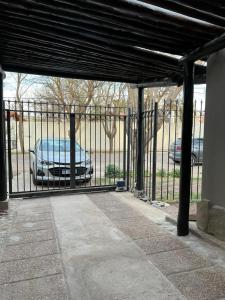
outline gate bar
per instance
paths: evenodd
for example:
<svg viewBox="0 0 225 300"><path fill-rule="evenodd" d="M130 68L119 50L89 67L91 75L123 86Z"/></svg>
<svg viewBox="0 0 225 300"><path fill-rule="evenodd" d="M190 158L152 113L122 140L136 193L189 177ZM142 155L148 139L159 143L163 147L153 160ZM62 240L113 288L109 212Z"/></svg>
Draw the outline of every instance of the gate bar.
<svg viewBox="0 0 225 300"><path fill-rule="evenodd" d="M157 158L157 143L158 121L158 102L155 102L154 107L154 116L153 141L153 153L152 170L152 199L150 200L155 201L156 199L156 176Z"/></svg>
<svg viewBox="0 0 225 300"><path fill-rule="evenodd" d="M144 88L140 87L138 89L138 104L137 123L137 167L136 186L136 190L139 191L143 191L144 187L144 133L143 120L144 100Z"/></svg>
<svg viewBox="0 0 225 300"><path fill-rule="evenodd" d="M177 232L178 236L185 236L189 234L189 216L190 196L191 174L191 159L192 137L193 113L193 103L194 81L194 64L191 60L191 62L184 62L184 94L183 117L182 135L182 139L181 150L182 148L181 157L181 173L180 180L179 203L179 207L177 225Z"/></svg>
<svg viewBox="0 0 225 300"><path fill-rule="evenodd" d="M75 113L71 113L70 116L70 187L71 189L75 188Z"/></svg>
<svg viewBox="0 0 225 300"><path fill-rule="evenodd" d="M131 108L128 108L127 123L127 154L127 174L126 181L127 191L129 191L130 185L130 163L131 141Z"/></svg>
<svg viewBox="0 0 225 300"><path fill-rule="evenodd" d="M123 142L123 180L126 180L126 150L127 152L126 145L127 147L126 142L127 127L126 129L127 125L127 116L124 116L124 123L123 121L124 127Z"/></svg>
<svg viewBox="0 0 225 300"><path fill-rule="evenodd" d="M8 149L7 148L8 156L8 178L9 190L9 194L13 193L12 192L12 180L13 176L12 167L11 148L11 127L10 112L11 111L7 110L7 141L8 141L7 145Z"/></svg>
<svg viewBox="0 0 225 300"><path fill-rule="evenodd" d="M4 73L0 65L0 201L4 201L7 200L7 176L6 159L5 134L5 113L3 97L3 83Z"/></svg>

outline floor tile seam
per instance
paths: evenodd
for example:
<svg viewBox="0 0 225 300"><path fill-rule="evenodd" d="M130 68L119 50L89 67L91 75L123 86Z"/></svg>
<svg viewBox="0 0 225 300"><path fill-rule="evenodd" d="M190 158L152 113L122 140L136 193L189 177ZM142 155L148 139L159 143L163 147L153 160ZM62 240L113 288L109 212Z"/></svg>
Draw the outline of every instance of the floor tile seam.
<svg viewBox="0 0 225 300"><path fill-rule="evenodd" d="M13 231L12 229L11 234L13 234L24 233L37 231L42 230L48 230L49 229L50 230L54 227L53 224L50 224L53 226L47 227L46 227L39 229L28 230L18 231Z"/></svg>
<svg viewBox="0 0 225 300"><path fill-rule="evenodd" d="M19 258L16 259L4 260L1 261L0 264L3 263L16 261L20 261L26 259L31 259L41 257L45 257L51 255L59 254L59 250L58 252L55 252L47 254L39 255L35 256L31 256Z"/></svg>
<svg viewBox="0 0 225 300"><path fill-rule="evenodd" d="M25 279L18 280L12 281L1 283L0 282L0 286L13 284L22 282L26 282L32 280L38 279L45 278L53 276L60 275L63 273L61 272L57 272L55 273L49 274L42 276L38 276Z"/></svg>
<svg viewBox="0 0 225 300"><path fill-rule="evenodd" d="M21 245L33 244L37 243L35 244L39 243L40 244L44 242L51 241L56 241L56 237L54 238L45 240L35 241L27 242L16 244L8 244L7 243L6 248L10 248ZM57 245L58 247L58 244Z"/></svg>
<svg viewBox="0 0 225 300"><path fill-rule="evenodd" d="M22 212L24 212L24 208L23 210L21 209L22 210L18 210L17 215L18 218L27 217L30 215L30 210L23 214ZM35 217L36 216L37 216L49 213L51 213L50 207L49 210L44 211L40 212L35 211L33 212Z"/></svg>
<svg viewBox="0 0 225 300"><path fill-rule="evenodd" d="M148 253L146 252L144 253L148 256L155 255L159 254L166 253L179 250L188 249L190 248L187 246L183 247L181 249L181 247L168 250L163 250L156 252L152 253ZM145 250L142 248L136 243L140 249L141 248L144 252Z"/></svg>
<svg viewBox="0 0 225 300"><path fill-rule="evenodd" d="M167 275L165 276L172 277L174 275L180 274L179 275L191 273L198 271L204 270L208 270L212 269L216 267L220 267L219 265L215 264L214 264L210 266L201 267L190 270L183 271L179 272L175 272ZM225 273L225 269L224 267L224 271Z"/></svg>
<svg viewBox="0 0 225 300"><path fill-rule="evenodd" d="M52 254L40 255L42 256L29 257L18 259L16 259L8 261L4 261L0 262L0 267L2 264L6 264L12 262L23 261L27 261L33 259L41 258L43 257L52 256L59 255L59 253L50 253Z"/></svg>
<svg viewBox="0 0 225 300"><path fill-rule="evenodd" d="M15 224L26 223L30 223L28 222L35 223L47 221L46 222L53 220L52 219L51 215L48 219L44 219L32 220L33 219L28 220L24 219L25 220L19 220L17 219L15 223Z"/></svg>
<svg viewBox="0 0 225 300"><path fill-rule="evenodd" d="M52 238L48 239L42 239L37 241L25 242L8 244L6 242L6 247L16 246L21 245L25 245L35 243L51 241L56 240L55 238Z"/></svg>

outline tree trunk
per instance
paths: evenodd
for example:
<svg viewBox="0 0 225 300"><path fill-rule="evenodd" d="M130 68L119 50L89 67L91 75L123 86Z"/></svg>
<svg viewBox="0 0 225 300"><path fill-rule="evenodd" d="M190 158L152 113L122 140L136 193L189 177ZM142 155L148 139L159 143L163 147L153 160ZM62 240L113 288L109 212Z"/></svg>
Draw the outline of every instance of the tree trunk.
<svg viewBox="0 0 225 300"><path fill-rule="evenodd" d="M114 142L113 144L114 140L114 137L109 137L109 150L111 154L113 151L114 146L113 148L114 144Z"/></svg>
<svg viewBox="0 0 225 300"><path fill-rule="evenodd" d="M19 122L19 137L21 152L24 152L24 131L23 124L23 120L20 119Z"/></svg>

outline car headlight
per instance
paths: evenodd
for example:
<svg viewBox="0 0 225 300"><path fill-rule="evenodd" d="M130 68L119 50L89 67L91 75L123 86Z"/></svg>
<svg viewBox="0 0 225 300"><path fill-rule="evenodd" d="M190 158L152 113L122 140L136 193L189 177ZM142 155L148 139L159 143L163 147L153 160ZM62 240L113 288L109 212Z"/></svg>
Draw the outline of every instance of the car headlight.
<svg viewBox="0 0 225 300"><path fill-rule="evenodd" d="M44 160L39 159L39 163L43 165L53 165L54 163L55 162Z"/></svg>
<svg viewBox="0 0 225 300"><path fill-rule="evenodd" d="M91 160L89 159L88 159L82 163L82 166L86 166L91 164Z"/></svg>

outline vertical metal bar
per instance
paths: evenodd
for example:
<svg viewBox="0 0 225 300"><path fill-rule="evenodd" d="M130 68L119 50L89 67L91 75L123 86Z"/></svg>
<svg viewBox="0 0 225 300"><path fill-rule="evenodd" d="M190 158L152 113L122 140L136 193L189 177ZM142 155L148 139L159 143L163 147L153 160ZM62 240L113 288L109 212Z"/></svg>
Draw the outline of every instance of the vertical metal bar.
<svg viewBox="0 0 225 300"><path fill-rule="evenodd" d="M169 185L170 181L169 179L170 177L168 176L170 172L170 149L171 133L171 122L172 106L172 102L170 99L169 112L169 125L168 132L169 130L168 135L168 144L167 161L167 182L166 186L167 186L166 198L168 201L169 193Z"/></svg>
<svg viewBox="0 0 225 300"><path fill-rule="evenodd" d="M54 102L52 106L53 108L53 114L52 123L53 129L52 133L53 137L52 136L53 140L53 162L55 162L55 116L56 112L55 110L55 106ZM56 181L55 179L55 175L53 175L53 187L55 190L55 185Z"/></svg>
<svg viewBox="0 0 225 300"><path fill-rule="evenodd" d="M106 156L107 145L106 130L104 130L105 133L104 138L105 154L105 159L104 163L105 175L104 173L105 179L105 185L107 185L106 169L107 163L106 165L107 161L107 154ZM103 121L104 119L103 123L103 125L105 121L105 126L107 121L106 116L106 106L104 110L104 116L105 114Z"/></svg>
<svg viewBox="0 0 225 300"><path fill-rule="evenodd" d="M136 164L137 168L136 181L136 190L138 191L142 191L144 187L144 150L144 137L143 118L144 98L144 88L138 88L138 104L137 123L137 159Z"/></svg>
<svg viewBox="0 0 225 300"><path fill-rule="evenodd" d="M146 141L147 143L147 122L146 124L147 118L147 112L146 110L143 114L143 118L144 122L143 121L144 131L144 147L143 151L144 161L144 189L146 196L147 194L147 184L146 180L147 182L148 170L146 168L146 163L147 161L146 156L148 156L148 153L146 152L147 148Z"/></svg>
<svg viewBox="0 0 225 300"><path fill-rule="evenodd" d="M158 102L155 102L154 107L154 115L153 140L153 149L152 166L152 201L156 200L156 176L157 158L157 134L158 130L157 126L158 120Z"/></svg>
<svg viewBox="0 0 225 300"><path fill-rule="evenodd" d="M198 152L198 157L200 161L198 162L197 177L197 199L199 199L199 181L201 183L199 179L200 179L200 169L201 157L200 159L201 151L203 150L201 146L200 138L202 138L202 112L203 114L202 106L202 102L201 100L200 113L199 118L200 122L199 129L198 139L199 137ZM201 188L201 185L200 183L200 187ZM202 190L200 189L200 191Z"/></svg>
<svg viewBox="0 0 225 300"><path fill-rule="evenodd" d="M177 235L182 236L188 235L189 231L189 217L190 195L191 171L191 159L192 137L193 109L193 103L194 81L194 62L186 62L184 65L184 101L183 114L182 137L182 142L181 146L182 150L181 157L181 172L180 183L179 206L177 226Z"/></svg>
<svg viewBox="0 0 225 300"><path fill-rule="evenodd" d="M42 107L42 103L40 103L40 108L39 106L40 114L40 121L41 125L40 123L41 129L40 127L41 135L41 141L43 141L43 118ZM42 162L42 176L41 187L41 188L43 192L44 182L43 178L44 168L43 170L44 166ZM43 155L43 151L41 151L41 159L42 161L44 160Z"/></svg>
<svg viewBox="0 0 225 300"><path fill-rule="evenodd" d="M116 136L115 134L112 141L113 143L113 156L114 172L115 176L114 177L114 186L115 184L115 180L117 175L115 169L116 169L115 156L115 142ZM114 125L117 126L116 121L117 108L116 107L113 111L113 122L112 131L114 131ZM116 131L117 133L117 130Z"/></svg>
<svg viewBox="0 0 225 300"><path fill-rule="evenodd" d="M28 142L29 146L29 154L28 152L29 158L29 174L30 172L29 181L29 189L31 193L31 176L32 176L31 172L32 168L31 163L31 151L30 153L31 145L30 141L31 139L31 135L30 120L30 101L28 101L28 110L27 114L28 118L28 134L29 144Z"/></svg>
<svg viewBox="0 0 225 300"><path fill-rule="evenodd" d="M130 149L131 141L131 110L132 109L128 108L127 125L127 172L126 181L127 191L129 191L130 185L130 157L131 147Z"/></svg>
<svg viewBox="0 0 225 300"><path fill-rule="evenodd" d="M62 142L64 143L62 139L61 141L61 130L60 126L61 118L61 114L60 110L61 108L58 104L58 130L59 146L59 167L61 168L62 165L61 160L61 154L62 156L61 148ZM59 189L61 189L62 183L61 179L59 182ZM61 177L61 174L60 175Z"/></svg>
<svg viewBox="0 0 225 300"><path fill-rule="evenodd" d="M18 127L17 123L18 123L16 120L16 171L17 187L17 192L19 192L19 165L18 160L19 162L18 147ZM15 101L15 110L16 114L18 111L20 115L20 112L18 108L17 107L17 101Z"/></svg>
<svg viewBox="0 0 225 300"><path fill-rule="evenodd" d="M124 120L124 128L123 143L123 180L127 179L126 178L126 140L127 128L126 124L127 126L126 122L127 124L127 118L125 115Z"/></svg>
<svg viewBox="0 0 225 300"><path fill-rule="evenodd" d="M11 150L11 127L10 116L10 112L8 109L7 114L7 134L8 146L7 144L8 152L8 176L9 190L9 194L13 193L12 192L12 177L13 179L12 172L12 167Z"/></svg>
<svg viewBox="0 0 225 300"><path fill-rule="evenodd" d="M78 123L79 121L78 125L80 122L80 125L76 127L79 127L79 146L80 144L79 151L80 149L79 154L79 162L83 161L82 160L81 156L81 152L82 148L81 149L82 143L82 138L81 131L82 125L82 121L83 111L81 114L81 110L82 112L83 110L82 106L80 109L80 107L78 108L79 114L79 119ZM79 176L81 180L81 173L79 173ZM86 160L85 162L85 169L86 167ZM77 146L77 142L75 146L76 148ZM78 136L78 133L77 134ZM86 172L85 173L86 175Z"/></svg>
<svg viewBox="0 0 225 300"><path fill-rule="evenodd" d="M3 97L3 75L4 77L3 71L0 66L0 179L1 177L0 184L0 201L5 201L7 198L7 177L6 158L6 153L5 148L6 150L5 143L5 111Z"/></svg>
<svg viewBox="0 0 225 300"><path fill-rule="evenodd" d="M85 107L84 118L84 123L85 139L84 143L85 145L85 168L87 168L87 157L86 159L87 154L87 150L86 135L86 130L87 132L86 123L86 115L87 107ZM86 178L86 171L85 174L85 187L86 185L86 181L87 183ZM90 169L91 171L91 166L92 164L90 161Z"/></svg>
<svg viewBox="0 0 225 300"><path fill-rule="evenodd" d="M194 149L194 147L195 143L194 145L195 140L194 140L196 132L196 99L194 102L193 114L193 118L192 133L192 152ZM193 181L194 173L194 163L192 160L191 167L191 182L190 184L191 188L190 195L190 199L192 199L194 190L194 185L193 187L194 183ZM191 157L191 161L193 158L194 157ZM196 161L197 163L197 160Z"/></svg>
<svg viewBox="0 0 225 300"><path fill-rule="evenodd" d="M96 121L97 123L96 116L97 115L96 108L96 104L94 107L94 132L95 142L94 144L95 154L94 158L95 162L95 169L94 173L95 179L94 178L95 185L96 187L96 175L97 169L96 171L97 162L96 158L97 152L96 154L97 142L97 129L96 124L97 126Z"/></svg>
<svg viewBox="0 0 225 300"><path fill-rule="evenodd" d="M165 129L165 99L164 99L163 103L163 107L162 124L163 122L162 127L162 141L161 148L162 146L161 153L161 190L160 194L161 202L163 198L163 194L164 178L164 145Z"/></svg>
<svg viewBox="0 0 225 300"><path fill-rule="evenodd" d="M89 117L89 127L90 125L89 130L90 138L89 142L90 146L90 160L91 162L93 158L92 157L92 141L91 136L92 138L92 129L91 131L92 127L91 129L92 125L91 123L92 121L92 110L90 106ZM90 186L92 186L92 179L90 182ZM96 171L93 171L93 175L94 177L94 172ZM96 164L94 167L95 168L96 168ZM93 164L91 165L93 166Z"/></svg>
<svg viewBox="0 0 225 300"><path fill-rule="evenodd" d="M49 110L48 105L47 103L46 109L47 115L46 119L47 125L46 124L47 129L46 127L47 131L47 159L49 162ZM49 191L49 173L48 171L48 177L47 188Z"/></svg>
<svg viewBox="0 0 225 300"><path fill-rule="evenodd" d="M182 117L178 115L179 111L178 113L178 101L176 101L175 119L175 128L174 137L175 143L174 152L173 156L175 157L176 150L177 138L177 132L179 127L178 124L178 118ZM176 180L175 176L173 176L173 180L172 193L172 199L175 199L176 185ZM176 163L174 160L173 165L173 174L175 174L176 168Z"/></svg>
<svg viewBox="0 0 225 300"><path fill-rule="evenodd" d="M99 182L100 186L102 185L101 181L102 173L102 155L101 153L102 149L101 151L102 144L101 140L102 136L101 126L102 116L101 106L98 108L100 109L99 124L99 130L100 134L99 132L100 138L100 184Z"/></svg>
<svg viewBox="0 0 225 300"><path fill-rule="evenodd" d="M71 113L70 116L70 188L75 188L75 113Z"/></svg>
<svg viewBox="0 0 225 300"><path fill-rule="evenodd" d="M152 156L153 150L152 152L153 146L153 132L154 128L153 127L154 125L153 120L154 110L153 106L154 104L152 100L151 105L151 113L150 117L151 123L151 128L150 126L151 130L150 133L151 137L150 144L149 149L150 147L149 162L149 168L151 175L150 173L149 186L149 197L151 197L152 185Z"/></svg>

